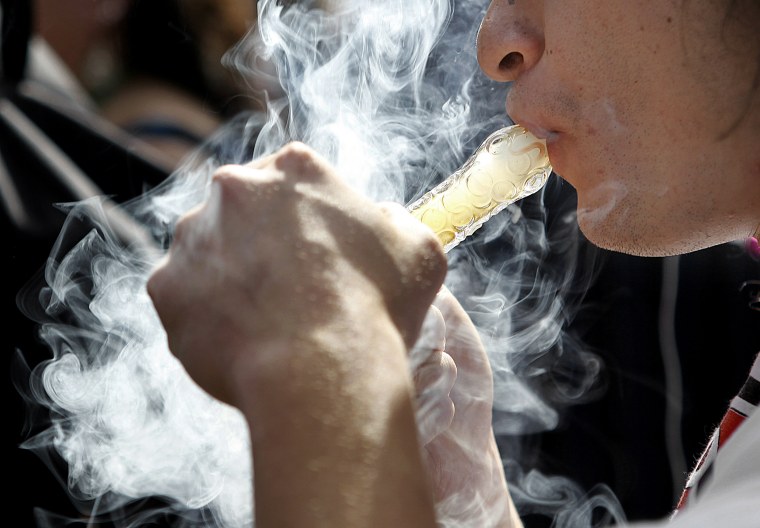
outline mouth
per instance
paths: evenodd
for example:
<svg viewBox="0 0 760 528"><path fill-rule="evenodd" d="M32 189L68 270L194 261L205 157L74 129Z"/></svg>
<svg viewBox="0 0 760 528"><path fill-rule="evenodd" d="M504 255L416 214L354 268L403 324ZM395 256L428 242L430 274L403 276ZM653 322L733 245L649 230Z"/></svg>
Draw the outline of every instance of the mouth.
<svg viewBox="0 0 760 528"><path fill-rule="evenodd" d="M563 131L557 126L562 122L560 117L552 114L551 110L552 106L546 103L546 97L531 89L524 83L511 85L506 94L505 108L507 116L516 124L520 125L538 138L544 140L549 147L558 141Z"/></svg>
<svg viewBox="0 0 760 528"><path fill-rule="evenodd" d="M563 133L560 131L527 119L513 118L514 122L522 126L536 137L545 141L547 149L547 153L554 172L561 175L563 163L562 159L561 148Z"/></svg>
<svg viewBox="0 0 760 528"><path fill-rule="evenodd" d="M556 142L559 138L561 132L558 131L528 120L518 119L514 119L515 123L520 125L538 138L546 141L547 145Z"/></svg>

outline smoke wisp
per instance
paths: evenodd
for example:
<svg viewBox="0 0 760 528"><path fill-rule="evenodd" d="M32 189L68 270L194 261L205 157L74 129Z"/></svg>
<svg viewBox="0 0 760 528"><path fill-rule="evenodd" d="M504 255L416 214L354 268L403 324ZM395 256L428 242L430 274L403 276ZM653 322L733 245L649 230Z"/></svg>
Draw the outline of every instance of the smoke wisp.
<svg viewBox="0 0 760 528"><path fill-rule="evenodd" d="M29 400L50 411L51 426L28 440L24 447L41 453L53 452L65 461L64 480L86 517L112 520L117 526L136 526L172 513L175 526L247 527L253 525L252 478L247 427L238 411L213 400L195 385L166 348L165 336L144 287L155 258L168 248L176 219L205 198L212 172L222 164L247 162L274 151L293 139L306 143L330 160L353 187L374 199L409 203L457 168L486 135L509 122L503 114L504 90L479 74L474 47L477 25L486 7L482 0L418 0L301 2L286 6L274 0L261 0L257 25L225 58L225 63L249 81L252 96L268 101L264 114L244 115L226 125L163 184L123 207L156 245L152 250L123 243L111 230L97 203L69 204L70 221L52 252L41 289L30 288L23 299L26 312L42 321L41 334L53 357L30 372ZM585 398L594 388L599 361L564 331L575 308L570 294L579 271L571 218L556 224L554 236L547 228L541 193L523 203L511 206L450 255L449 287L463 303L481 333L494 370L496 396L494 422L497 435L517 436L552 429L558 421L555 405ZM588 496L570 480L546 477L523 467L519 441L505 454L508 480L519 510L553 517L557 527L591 526L592 510L606 510L619 519L622 515L606 489ZM485 255L479 246L493 241L505 249L498 259ZM40 523L54 527L63 524L54 514L46 514ZM549 389L537 392L531 380L551 380ZM153 496L162 502L135 508ZM80 238L82 221L91 226ZM470 524L482 527L482 516ZM442 517L441 526L454 526Z"/></svg>

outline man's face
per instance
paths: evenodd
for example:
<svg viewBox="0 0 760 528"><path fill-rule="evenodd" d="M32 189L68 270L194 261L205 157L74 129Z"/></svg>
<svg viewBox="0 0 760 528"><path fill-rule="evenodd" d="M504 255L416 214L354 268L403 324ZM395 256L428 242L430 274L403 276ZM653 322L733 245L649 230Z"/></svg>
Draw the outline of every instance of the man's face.
<svg viewBox="0 0 760 528"><path fill-rule="evenodd" d="M547 139L553 169L577 189L578 197L578 221L587 237L602 247L643 255L661 255L688 251L748 236L760 222L760 88L754 89L760 55L760 40L757 29L760 18L760 3L752 0L735 1L737 12L728 12L728 1L712 0L513 0L494 0L483 22L478 41L480 65L491 78L513 82L507 98L507 111L512 119Z"/></svg>

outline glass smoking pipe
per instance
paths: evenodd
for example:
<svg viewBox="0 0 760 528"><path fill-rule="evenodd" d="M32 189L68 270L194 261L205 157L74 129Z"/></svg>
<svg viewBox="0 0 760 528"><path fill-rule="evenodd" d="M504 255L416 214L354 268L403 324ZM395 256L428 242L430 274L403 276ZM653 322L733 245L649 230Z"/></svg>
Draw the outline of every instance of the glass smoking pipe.
<svg viewBox="0 0 760 528"><path fill-rule="evenodd" d="M519 125L513 125L493 132L470 157L464 165L446 179L407 207L411 214L434 231L447 252L479 228L492 217L514 202L538 191L545 185L552 170L547 153L545 141L538 138Z"/></svg>

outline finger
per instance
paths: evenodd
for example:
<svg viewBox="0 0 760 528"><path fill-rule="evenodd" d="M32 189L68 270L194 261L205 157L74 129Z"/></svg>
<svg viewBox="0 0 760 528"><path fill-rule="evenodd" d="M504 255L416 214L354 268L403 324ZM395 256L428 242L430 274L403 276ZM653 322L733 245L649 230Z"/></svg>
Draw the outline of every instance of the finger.
<svg viewBox="0 0 760 528"><path fill-rule="evenodd" d="M455 415L454 402L449 395L456 380L456 367L451 357L444 352L436 352L430 358L428 362L421 366L415 377L415 387L417 391L416 406L416 418L420 440L423 446L445 431L450 427Z"/></svg>
<svg viewBox="0 0 760 528"><path fill-rule="evenodd" d="M450 393L456 381L457 371L453 358L444 352L445 342L445 325L442 314L432 305L428 310L418 339L410 353L413 382L416 396L416 416L420 440L423 446L443 432L450 426L454 416L454 403L450 397Z"/></svg>
<svg viewBox="0 0 760 528"><path fill-rule="evenodd" d="M396 228L401 231L407 233L415 234L422 237L434 239L439 244L438 239L430 228L418 220L401 204L394 202L379 202L378 206L383 214L387 217Z"/></svg>
<svg viewBox="0 0 760 528"><path fill-rule="evenodd" d="M451 392L451 396L458 409L463 409L472 405L485 408L490 407L493 394L493 376L489 359L477 329L462 306L448 289L442 287L434 302L434 306L438 308L445 321L445 350L454 359L458 370L457 381Z"/></svg>
<svg viewBox="0 0 760 528"><path fill-rule="evenodd" d="M264 155L249 162L244 165L245 167L255 169L261 169L267 167L273 166L275 158L280 154L281 149L279 149L274 152Z"/></svg>
<svg viewBox="0 0 760 528"><path fill-rule="evenodd" d="M446 332L444 319L439 309L434 306L430 306L423 321L419 336L409 353L411 368L413 372L421 365L429 360L433 353L445 351L445 334Z"/></svg>
<svg viewBox="0 0 760 528"><path fill-rule="evenodd" d="M443 316L445 321L450 321L455 323L470 322L469 316L456 298L444 284L439 290L433 303L434 306L440 311Z"/></svg>
<svg viewBox="0 0 760 528"><path fill-rule="evenodd" d="M476 327L465 310L454 296L446 287L442 286L433 302L433 306L438 309L444 319L445 329L446 349L458 364L461 362L480 361L484 354L475 353L483 350L483 345Z"/></svg>
<svg viewBox="0 0 760 528"><path fill-rule="evenodd" d="M292 176L316 179L328 174L332 174L333 170L329 162L316 151L304 143L293 141L285 145L274 153L262 157L248 163L244 167L248 169L261 170L272 170L285 173Z"/></svg>
<svg viewBox="0 0 760 528"><path fill-rule="evenodd" d="M453 358L445 352L437 351L432 354L429 358L414 374L413 379L416 393L419 400L448 398L456 382L457 376L457 368Z"/></svg>
<svg viewBox="0 0 760 528"><path fill-rule="evenodd" d="M282 179L282 175L268 167L254 167L249 164L244 165L228 164L223 165L216 169L212 175L211 180L212 186L239 185L239 186L250 185L251 182L261 182L276 179Z"/></svg>

